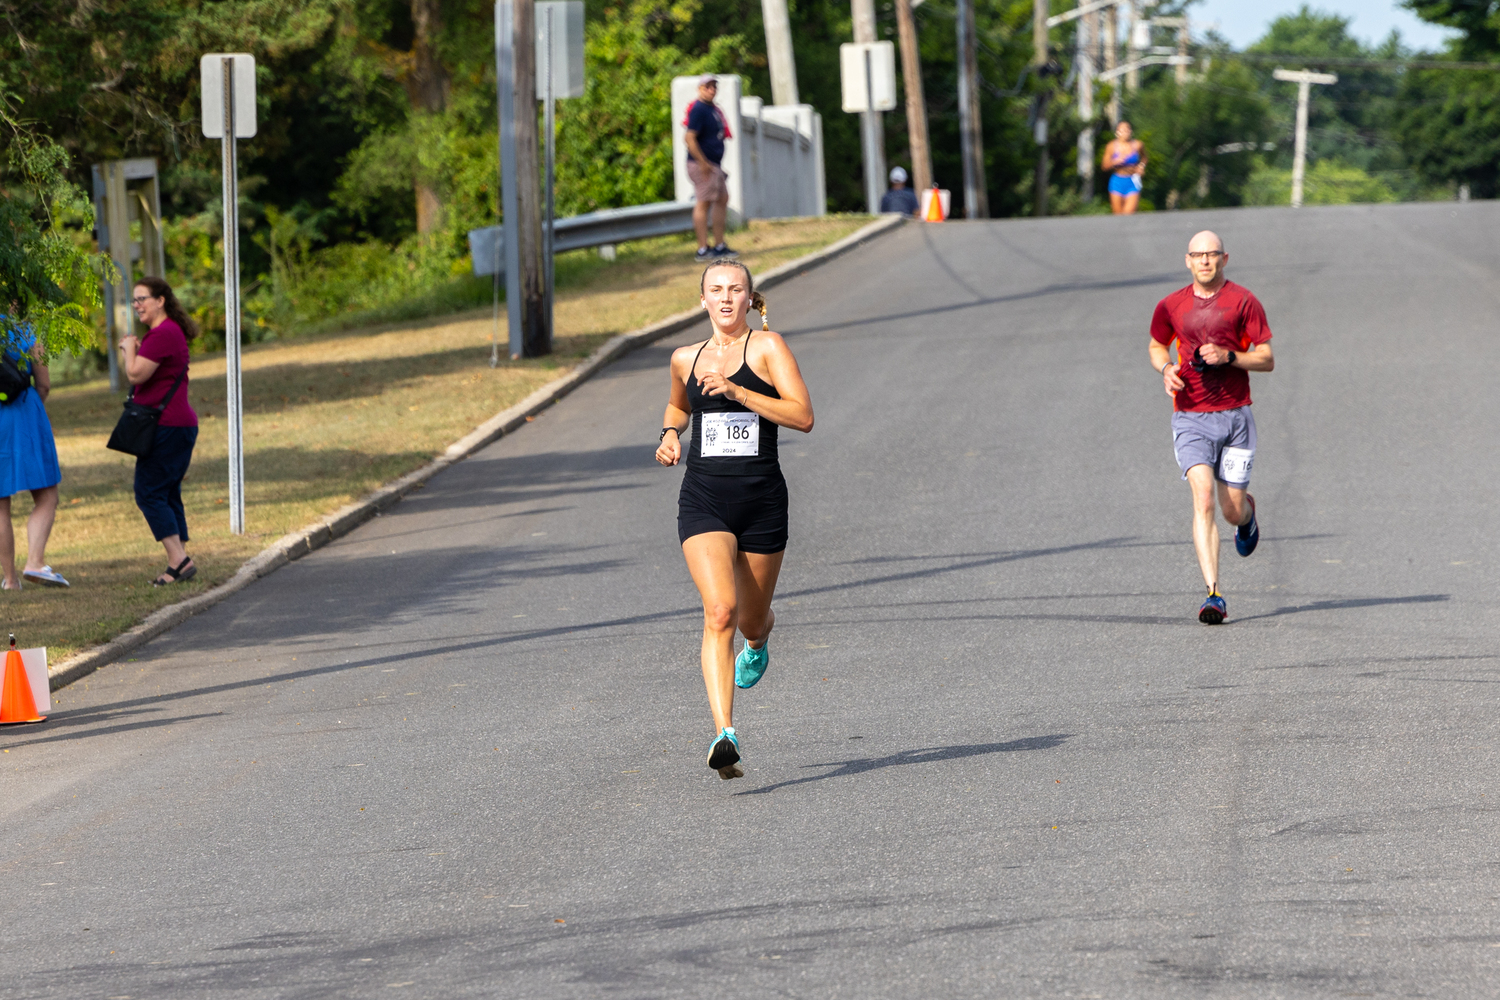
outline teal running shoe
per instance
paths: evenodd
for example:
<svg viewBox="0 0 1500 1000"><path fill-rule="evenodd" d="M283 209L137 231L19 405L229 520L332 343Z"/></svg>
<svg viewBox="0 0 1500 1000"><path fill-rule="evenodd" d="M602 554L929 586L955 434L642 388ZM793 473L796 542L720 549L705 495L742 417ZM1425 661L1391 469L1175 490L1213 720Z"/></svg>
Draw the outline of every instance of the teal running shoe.
<svg viewBox="0 0 1500 1000"><path fill-rule="evenodd" d="M752 688L763 676L769 664L768 642L759 649L754 649L747 642L737 657L735 664L735 685L742 689Z"/></svg>
<svg viewBox="0 0 1500 1000"><path fill-rule="evenodd" d="M1247 494L1247 498L1252 509L1251 519L1244 525L1238 527L1235 536L1236 550L1241 557L1249 557L1257 547L1260 535L1260 531L1255 513L1256 509L1254 498Z"/></svg>
<svg viewBox="0 0 1500 1000"><path fill-rule="evenodd" d="M738 765L741 759L737 735L733 727L724 727L711 745L707 761L709 768L718 772L721 778L727 780L743 776L743 769Z"/></svg>

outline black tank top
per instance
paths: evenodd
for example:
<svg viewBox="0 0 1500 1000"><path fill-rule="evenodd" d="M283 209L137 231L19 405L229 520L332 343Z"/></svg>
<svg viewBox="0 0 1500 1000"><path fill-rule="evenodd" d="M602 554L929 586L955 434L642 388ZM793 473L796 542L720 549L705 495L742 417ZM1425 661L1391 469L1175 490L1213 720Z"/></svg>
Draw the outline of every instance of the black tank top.
<svg viewBox="0 0 1500 1000"><path fill-rule="evenodd" d="M697 380L696 363L709 342L706 341L694 358L686 385L691 411L694 417L687 461L689 471L710 475L755 476L779 473L777 425L724 395L712 396L705 394ZM741 364L727 380L745 389L777 399L781 398L776 389L756 374L748 363L748 333L743 346Z"/></svg>

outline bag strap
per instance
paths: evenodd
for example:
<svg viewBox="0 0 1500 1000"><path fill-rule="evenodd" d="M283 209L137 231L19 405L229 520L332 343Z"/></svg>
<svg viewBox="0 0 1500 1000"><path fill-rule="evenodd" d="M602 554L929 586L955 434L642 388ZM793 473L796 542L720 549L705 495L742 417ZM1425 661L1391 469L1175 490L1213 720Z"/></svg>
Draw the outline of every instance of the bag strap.
<svg viewBox="0 0 1500 1000"><path fill-rule="evenodd" d="M174 396L177 390L187 373L187 367L185 364L183 372L179 374L168 393L164 398L161 404L156 408L159 414L163 412ZM134 393L134 387L132 387L132 398Z"/></svg>
<svg viewBox="0 0 1500 1000"><path fill-rule="evenodd" d="M187 372L186 366L183 372L179 374L172 387L159 405L155 408L159 414L163 412L175 394ZM127 396L127 402L133 401L138 386L132 385Z"/></svg>

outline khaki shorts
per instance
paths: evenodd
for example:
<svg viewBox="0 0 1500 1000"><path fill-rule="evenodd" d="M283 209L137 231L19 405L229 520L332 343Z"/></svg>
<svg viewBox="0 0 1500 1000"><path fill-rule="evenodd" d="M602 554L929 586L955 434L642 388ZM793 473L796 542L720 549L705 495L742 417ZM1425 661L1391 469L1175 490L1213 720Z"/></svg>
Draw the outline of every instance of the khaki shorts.
<svg viewBox="0 0 1500 1000"><path fill-rule="evenodd" d="M687 173L694 187L695 200L700 203L705 202L714 203L728 200L727 175L719 166L715 165L705 171L696 158L689 156L687 164Z"/></svg>

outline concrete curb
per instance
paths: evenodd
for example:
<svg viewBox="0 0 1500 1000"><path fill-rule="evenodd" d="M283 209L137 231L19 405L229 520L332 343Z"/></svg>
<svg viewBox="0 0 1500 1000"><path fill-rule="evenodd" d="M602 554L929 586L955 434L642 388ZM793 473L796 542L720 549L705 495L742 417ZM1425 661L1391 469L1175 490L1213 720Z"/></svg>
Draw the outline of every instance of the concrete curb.
<svg viewBox="0 0 1500 1000"><path fill-rule="evenodd" d="M623 355L690 326L705 317L701 309L690 309L633 332L617 335L595 350L585 361L476 428L449 447L433 461L300 530L286 535L249 560L227 581L203 593L157 610L136 626L104 644L78 653L49 668L50 689L56 691L120 658L196 614L210 608L260 578L346 534L423 484L436 474L521 426ZM839 256L869 240L897 228L907 220L903 216L889 215L822 249L768 271L755 282L758 290L773 287Z"/></svg>

